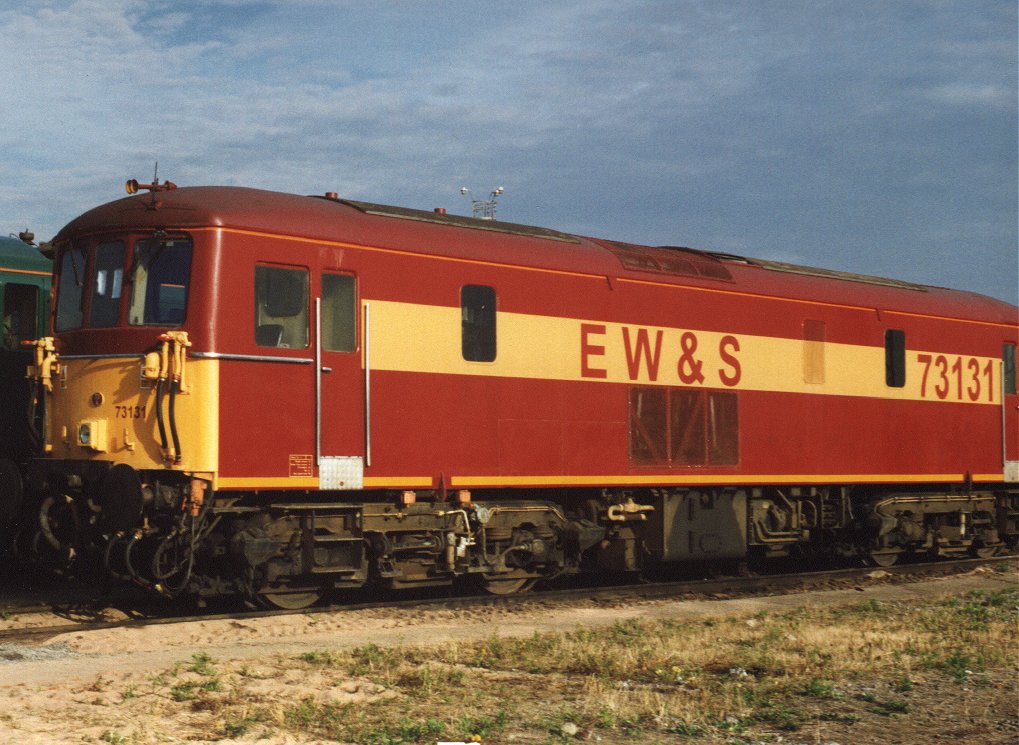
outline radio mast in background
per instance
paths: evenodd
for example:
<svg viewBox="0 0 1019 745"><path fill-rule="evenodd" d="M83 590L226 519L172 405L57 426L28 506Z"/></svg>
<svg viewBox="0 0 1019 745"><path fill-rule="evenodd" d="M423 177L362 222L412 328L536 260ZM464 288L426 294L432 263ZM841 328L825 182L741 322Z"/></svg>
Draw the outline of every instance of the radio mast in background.
<svg viewBox="0 0 1019 745"><path fill-rule="evenodd" d="M470 189L464 186L460 188L460 194L471 199L473 216L475 218L485 220L496 220L497 198L504 193L504 188L500 186L490 192L489 199L485 200L470 198Z"/></svg>

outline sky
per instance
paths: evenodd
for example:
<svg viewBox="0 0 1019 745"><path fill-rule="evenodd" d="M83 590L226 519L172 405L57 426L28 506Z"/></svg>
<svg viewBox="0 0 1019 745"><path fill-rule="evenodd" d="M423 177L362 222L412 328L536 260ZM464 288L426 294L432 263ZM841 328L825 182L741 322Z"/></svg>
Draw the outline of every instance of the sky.
<svg viewBox="0 0 1019 745"><path fill-rule="evenodd" d="M336 192L343 198L470 215L471 204L460 188L483 200L499 185L498 219L598 237L655 245L681 245L976 291L1015 303L1019 300L1019 62L1016 0L676 0L354 1L0 0L0 86L4 102L0 132L0 231L11 234L30 227L44 241L79 213L122 196L125 179L151 180L157 160L159 177L184 185L240 185L301 194Z"/></svg>

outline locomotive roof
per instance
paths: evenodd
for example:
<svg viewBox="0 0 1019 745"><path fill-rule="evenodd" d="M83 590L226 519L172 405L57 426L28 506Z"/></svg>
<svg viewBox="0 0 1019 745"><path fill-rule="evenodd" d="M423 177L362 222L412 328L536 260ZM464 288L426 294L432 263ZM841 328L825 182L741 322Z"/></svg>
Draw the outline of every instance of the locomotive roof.
<svg viewBox="0 0 1019 745"><path fill-rule="evenodd" d="M0 237L0 270L14 270L32 272L49 273L51 268L51 262L41 254L38 249L25 243L19 239L11 237Z"/></svg>
<svg viewBox="0 0 1019 745"><path fill-rule="evenodd" d="M219 227L382 247L472 260L611 277L641 278L660 283L706 287L750 294L1013 324L1019 322L1016 306L982 295L882 278L678 247L650 247L567 234L550 229L339 199L334 196L301 196L241 187L182 187L128 197L94 208L67 224L53 240L56 245L77 235L145 229Z"/></svg>

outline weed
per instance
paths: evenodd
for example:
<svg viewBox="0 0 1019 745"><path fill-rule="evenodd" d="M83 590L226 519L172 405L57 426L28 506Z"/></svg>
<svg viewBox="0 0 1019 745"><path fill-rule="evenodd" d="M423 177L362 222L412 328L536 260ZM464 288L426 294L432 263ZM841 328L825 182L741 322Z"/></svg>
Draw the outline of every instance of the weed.
<svg viewBox="0 0 1019 745"><path fill-rule="evenodd" d="M176 702L180 702L190 700L195 696L196 683L192 681L187 681L171 686L170 691L171 698Z"/></svg>
<svg viewBox="0 0 1019 745"><path fill-rule="evenodd" d="M738 734L744 732L746 728L744 722L738 717L730 715L726 717L717 724L718 728L724 731Z"/></svg>
<svg viewBox="0 0 1019 745"><path fill-rule="evenodd" d="M908 704L902 700L894 699L887 701L883 701L877 698L875 694L867 692L855 696L859 700L873 705L868 709L874 713L884 716L891 716L898 713L906 713L910 710Z"/></svg>
<svg viewBox="0 0 1019 745"><path fill-rule="evenodd" d="M705 728L699 725L693 724L686 722L678 722L666 728L665 732L669 734L675 734L687 737L697 737L705 733Z"/></svg>
<svg viewBox="0 0 1019 745"><path fill-rule="evenodd" d="M362 742L366 745L401 745L405 743L430 742L442 737L445 730L443 723L435 719L429 719L422 723L416 723L404 718L396 727L386 727L379 731L367 733L363 736Z"/></svg>
<svg viewBox="0 0 1019 745"><path fill-rule="evenodd" d="M205 652L199 652L192 655L192 659L191 663L188 667L188 671L201 675L211 675L215 673L212 663L213 661L211 656Z"/></svg>
<svg viewBox="0 0 1019 745"><path fill-rule="evenodd" d="M827 712L823 712L817 717L821 721L837 722L851 724L858 722L860 719L859 715L851 713Z"/></svg>
<svg viewBox="0 0 1019 745"><path fill-rule="evenodd" d="M128 738L125 736L108 729L99 737L100 741L108 743L111 745L123 745L128 742Z"/></svg>
<svg viewBox="0 0 1019 745"><path fill-rule="evenodd" d="M395 650L382 648L371 643L365 646L355 648L351 653L352 661L350 673L355 676L362 676L374 673L388 673L400 662Z"/></svg>
<svg viewBox="0 0 1019 745"><path fill-rule="evenodd" d="M242 678L257 679L264 679L266 676L252 669L246 663L236 670L236 674Z"/></svg>
<svg viewBox="0 0 1019 745"><path fill-rule="evenodd" d="M402 687L412 688L423 694L430 694L438 690L462 686L465 680L466 676L463 670L425 665L397 673L395 682Z"/></svg>
<svg viewBox="0 0 1019 745"><path fill-rule="evenodd" d="M224 731L227 736L233 738L239 737L247 733L252 725L259 721L257 717L251 716L247 716L237 720L229 720L224 722Z"/></svg>
<svg viewBox="0 0 1019 745"><path fill-rule="evenodd" d="M616 712L611 708L602 705L598 710L595 716L595 727L602 729L611 729L615 727L618 721Z"/></svg>
<svg viewBox="0 0 1019 745"><path fill-rule="evenodd" d="M313 665L326 666L331 666L338 663L337 659L332 653L327 651L322 652L312 651L299 655L298 659Z"/></svg>
<svg viewBox="0 0 1019 745"><path fill-rule="evenodd" d="M490 734L504 729L510 721L510 714L504 710L499 710L494 717L477 717L466 715L459 717L454 723L455 732L469 733L469 738L477 738L482 741L488 738Z"/></svg>
<svg viewBox="0 0 1019 745"><path fill-rule="evenodd" d="M938 662L937 666L946 671L956 682L963 682L975 672L984 671L984 662L981 656L972 656L958 650L954 650Z"/></svg>
<svg viewBox="0 0 1019 745"><path fill-rule="evenodd" d="M199 691L204 692L215 692L220 690L221 684L219 678L211 678L202 682L192 681L184 681L171 686L170 693L172 700L180 702L194 699Z"/></svg>
<svg viewBox="0 0 1019 745"><path fill-rule="evenodd" d="M902 677L892 682L891 686L892 690L898 693L905 693L913 690L915 683L907 676L902 676Z"/></svg>
<svg viewBox="0 0 1019 745"><path fill-rule="evenodd" d="M829 699L837 698L837 694L832 683L816 678L811 678L802 691L803 695L816 698Z"/></svg>
<svg viewBox="0 0 1019 745"><path fill-rule="evenodd" d="M624 621L616 621L610 629L610 633L615 640L621 640L644 637L645 631L642 623L637 618L632 618Z"/></svg>
<svg viewBox="0 0 1019 745"><path fill-rule="evenodd" d="M164 671L149 678L150 682L155 686L160 687L167 685L167 681L171 674L169 671Z"/></svg>
<svg viewBox="0 0 1019 745"><path fill-rule="evenodd" d="M858 614L864 615L873 614L884 614L886 609L883 603L876 599L868 599L857 604L853 609Z"/></svg>
<svg viewBox="0 0 1019 745"><path fill-rule="evenodd" d="M330 734L342 732L347 722L350 706L331 703L319 704L309 697L299 703L284 710L283 715L284 723L300 731L312 734Z"/></svg>

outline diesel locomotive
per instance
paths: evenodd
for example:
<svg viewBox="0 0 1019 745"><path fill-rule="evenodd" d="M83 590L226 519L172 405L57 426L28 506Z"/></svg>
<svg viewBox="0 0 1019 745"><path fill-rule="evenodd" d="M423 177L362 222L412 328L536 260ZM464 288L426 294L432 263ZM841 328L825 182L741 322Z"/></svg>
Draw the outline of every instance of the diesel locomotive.
<svg viewBox="0 0 1019 745"><path fill-rule="evenodd" d="M301 608L331 589L372 584L397 588L469 582L499 594L523 590L540 580L578 571L633 571L652 563L837 554L886 565L909 553L992 554L1019 540L1019 399L1016 392L1017 307L973 293L674 246L645 246L540 228L321 196L298 196L238 187L186 187L156 182L75 218L56 236L51 334L37 340L29 377L45 397L44 456L33 460L26 487L37 507L34 532L63 556L99 555L109 572L171 595L243 595L269 606Z"/></svg>
<svg viewBox="0 0 1019 745"><path fill-rule="evenodd" d="M32 242L34 236L26 231L19 237L0 237L0 369L0 490L0 533L15 526L22 507L23 470L29 458L39 454L41 446L42 400L26 376L26 367L32 362L33 352L25 344L39 338L44 333L49 305L51 274L51 263Z"/></svg>

